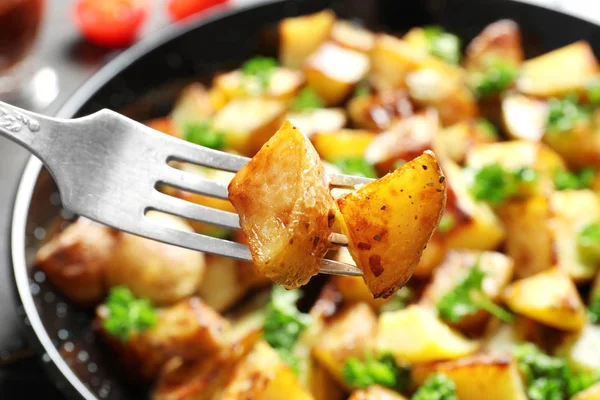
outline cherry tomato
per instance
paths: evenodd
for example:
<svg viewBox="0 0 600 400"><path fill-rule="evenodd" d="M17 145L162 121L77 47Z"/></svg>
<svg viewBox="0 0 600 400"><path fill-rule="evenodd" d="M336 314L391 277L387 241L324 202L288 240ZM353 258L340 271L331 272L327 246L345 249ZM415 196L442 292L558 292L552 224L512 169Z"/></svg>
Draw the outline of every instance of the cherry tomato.
<svg viewBox="0 0 600 400"><path fill-rule="evenodd" d="M150 4L149 0L79 0L75 5L73 11L73 17L82 34L90 41L98 45L111 48L124 47L132 43L135 39L140 27L148 15L150 8Z"/></svg>
<svg viewBox="0 0 600 400"><path fill-rule="evenodd" d="M212 7L217 5L222 4L227 2L227 0L170 0L168 4L168 11L170 15L173 20L177 21Z"/></svg>

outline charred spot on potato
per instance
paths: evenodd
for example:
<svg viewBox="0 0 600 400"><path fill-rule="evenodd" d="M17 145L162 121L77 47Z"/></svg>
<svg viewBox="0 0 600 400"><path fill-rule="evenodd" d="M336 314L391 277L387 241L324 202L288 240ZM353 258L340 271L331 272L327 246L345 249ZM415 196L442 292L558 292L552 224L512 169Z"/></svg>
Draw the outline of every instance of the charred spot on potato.
<svg viewBox="0 0 600 400"><path fill-rule="evenodd" d="M383 272L383 268L381 264L381 257L378 255L373 255L369 257L369 266L375 277L379 277Z"/></svg>
<svg viewBox="0 0 600 400"><path fill-rule="evenodd" d="M376 241L381 241L381 237L378 235L376 235L372 238Z"/></svg>
<svg viewBox="0 0 600 400"><path fill-rule="evenodd" d="M362 250L369 250L371 249L371 245L367 243L363 242L359 242L358 244L358 248Z"/></svg>
<svg viewBox="0 0 600 400"><path fill-rule="evenodd" d="M317 236L315 236L313 240L313 247L316 247L318 245L320 238Z"/></svg>
<svg viewBox="0 0 600 400"><path fill-rule="evenodd" d="M440 184L444 182L445 180L445 176L443 175L439 177L439 182Z"/></svg>
<svg viewBox="0 0 600 400"><path fill-rule="evenodd" d="M426 165L422 165L422 168L425 170L427 170L427 166Z"/></svg>

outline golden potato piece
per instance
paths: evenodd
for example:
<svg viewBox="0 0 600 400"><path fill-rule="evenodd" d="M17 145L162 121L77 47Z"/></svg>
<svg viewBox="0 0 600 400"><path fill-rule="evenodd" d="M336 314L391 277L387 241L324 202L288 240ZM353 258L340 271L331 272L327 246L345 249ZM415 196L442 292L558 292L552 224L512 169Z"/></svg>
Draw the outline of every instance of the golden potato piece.
<svg viewBox="0 0 600 400"><path fill-rule="evenodd" d="M283 121L284 116L286 109L285 103L278 100L263 98L239 98L231 101L213 117L213 126L216 130L224 132L227 146L246 155L250 156L254 155L279 127Z"/></svg>
<svg viewBox="0 0 600 400"><path fill-rule="evenodd" d="M377 385L372 385L365 389L354 391L348 400L406 400L406 398L398 393L394 391L387 389Z"/></svg>
<svg viewBox="0 0 600 400"><path fill-rule="evenodd" d="M312 53L304 63L303 68L308 86L314 90L324 101L327 105L332 106L340 104L343 101L351 94L353 87L365 77L369 69L369 57L362 53L346 49L331 42L324 42L316 51Z"/></svg>
<svg viewBox="0 0 600 400"><path fill-rule="evenodd" d="M503 123L506 131L511 138L517 140L527 140L536 142L541 141L545 131L547 119L548 107L546 103L542 101L516 93L505 95L501 100L501 106Z"/></svg>
<svg viewBox="0 0 600 400"><path fill-rule="evenodd" d="M500 58L505 61L518 65L523 62L524 57L519 26L513 20L504 19L495 22L489 25L477 36L473 39L466 49L465 60L465 67L468 69L483 69L490 58Z"/></svg>
<svg viewBox="0 0 600 400"><path fill-rule="evenodd" d="M386 132L378 134L365 150L364 154L365 158L370 164L374 165L379 174L383 175L397 168L398 163L406 162L420 155L425 151L433 148L434 139L438 132L439 128L439 124L437 114L434 110L427 110L426 112L405 118L399 120L391 125Z"/></svg>
<svg viewBox="0 0 600 400"><path fill-rule="evenodd" d="M146 298L158 305L169 305L195 293L202 279L205 266L204 254L199 252L169 245L119 231L116 235L116 241L107 270L107 282L110 287L117 286L126 286L138 297ZM162 213L151 212L146 215L158 224L180 230L191 232L192 228L183 219Z"/></svg>
<svg viewBox="0 0 600 400"><path fill-rule="evenodd" d="M279 355L265 342L259 341L254 348L235 368L219 399L224 400L280 400L284 392L287 400L312 400L311 395L301 386L292 370L280 360Z"/></svg>
<svg viewBox="0 0 600 400"><path fill-rule="evenodd" d="M499 214L506 230L505 252L513 259L516 265L515 274L516 278L525 278L550 268L556 264L556 253L555 242L548 224L551 214L549 198L543 196L534 196L521 200L512 200L503 205L499 210Z"/></svg>
<svg viewBox="0 0 600 400"><path fill-rule="evenodd" d="M596 384L588 388L587 389L576 394L570 399L572 400L596 400L600 399L600 383L596 383Z"/></svg>
<svg viewBox="0 0 600 400"><path fill-rule="evenodd" d="M311 138L314 134L322 132L329 132L341 130L346 124L347 118L343 109L341 108L324 108L320 109L315 109L298 112L291 112L287 114L286 118L304 134Z"/></svg>
<svg viewBox="0 0 600 400"><path fill-rule="evenodd" d="M372 65L369 79L378 90L386 90L400 88L405 86L405 80L408 73L421 67L426 57L428 57L427 53L421 49L417 49L406 42L389 35L379 34L376 37L374 46L371 52L371 61Z"/></svg>
<svg viewBox="0 0 600 400"><path fill-rule="evenodd" d="M332 205L324 170L318 155L307 138L303 135L289 122L285 122L280 129L263 147L252 160L237 173L229 186L229 198L239 214L242 230L248 239L248 243L255 263L261 273L287 288L296 288L307 283L312 276L318 273L319 265L328 248L328 239L330 232L328 218Z"/></svg>
<svg viewBox="0 0 600 400"><path fill-rule="evenodd" d="M291 68L300 68L305 59L327 39L336 20L335 14L329 10L325 10L314 14L284 19L279 23L279 35L280 39L279 56L282 65Z"/></svg>
<svg viewBox="0 0 600 400"><path fill-rule="evenodd" d="M409 92L405 89L398 89L381 92L367 96L356 96L350 99L347 105L348 114L353 124L360 128L376 131L381 131L387 129L393 124L395 120L411 116L414 112L414 107L409 97Z"/></svg>
<svg viewBox="0 0 600 400"><path fill-rule="evenodd" d="M466 156L476 144L491 143L498 141L497 137L491 135L475 120L470 120L464 120L440 130L434 139L434 148L436 152L440 157L443 155L456 163L462 164L465 160Z"/></svg>
<svg viewBox="0 0 600 400"><path fill-rule="evenodd" d="M382 350L390 351L399 363L419 363L458 358L474 353L478 348L478 343L467 339L443 323L432 310L418 305L411 305L405 309L394 312L388 312L381 314L379 318L377 346Z"/></svg>
<svg viewBox="0 0 600 400"><path fill-rule="evenodd" d="M569 131L557 131L547 130L543 138L544 142L564 158L569 165L575 168L581 168L589 166L600 168L600 136L592 123L584 120L576 123ZM599 113L595 110L592 119L597 120Z"/></svg>
<svg viewBox="0 0 600 400"><path fill-rule="evenodd" d="M443 234L441 234L436 230L433 235L426 248L424 249L418 264L415 268L414 276L418 278L429 278L433 272L441 263L443 261L448 250L446 241Z"/></svg>
<svg viewBox="0 0 600 400"><path fill-rule="evenodd" d="M505 287L511 280L514 268L512 260L503 254L496 252L450 251L443 262L435 271L431 281L424 291L419 304L435 308L438 301L458 284L466 275L470 269L477 265L485 274L482 286L483 291L490 300L497 301ZM482 311L466 317L454 326L460 329L467 330L478 328L485 324L488 314Z"/></svg>
<svg viewBox="0 0 600 400"><path fill-rule="evenodd" d="M600 72L600 67L592 49L587 41L579 41L529 60L523 63L522 70L516 84L518 91L527 95L545 97L558 96L573 92L582 92L590 79L596 77Z"/></svg>
<svg viewBox="0 0 600 400"><path fill-rule="evenodd" d="M484 394L486 400L528 400L516 360L511 355L499 355L477 354L460 359L421 366L417 366L413 371L413 379L421 385L432 373L442 373L454 381L456 385L456 393L459 400L480 400Z"/></svg>
<svg viewBox="0 0 600 400"><path fill-rule="evenodd" d="M553 248L557 258L556 263L558 267L567 273L575 282L590 281L598 270L598 266L582 258L578 246L578 232L589 224L600 220L600 198L590 190L567 190L553 193L550 198L550 211L551 217L547 225L551 232L554 243Z"/></svg>
<svg viewBox="0 0 600 400"><path fill-rule="evenodd" d="M556 355L565 359L573 370L578 371L585 371L590 372L600 370L600 326L587 324L579 333L572 333L564 337L555 352Z"/></svg>
<svg viewBox="0 0 600 400"><path fill-rule="evenodd" d="M62 232L43 245L36 254L36 266L45 273L51 283L58 288L61 293L74 302L83 305L91 305L102 300L107 291L106 273L116 241L117 232L105 226L84 218L79 218Z"/></svg>
<svg viewBox="0 0 600 400"><path fill-rule="evenodd" d="M202 357L220 352L225 346L221 336L227 324L226 320L209 307L198 298L193 297L166 308L157 309L157 322L155 326L146 331L139 333L132 333L127 342L123 342L101 328L101 334L121 359L127 371L131 371L146 379L154 378L164 364L172 357L180 357L185 360L192 361ZM108 308L100 306L97 310L97 317L100 327L109 314Z"/></svg>
<svg viewBox="0 0 600 400"><path fill-rule="evenodd" d="M240 267L237 261L231 258L211 255L206 257L206 265L204 277L197 293L209 306L218 312L222 312L228 310L240 300L247 292L251 288L247 284L240 279L239 273Z"/></svg>
<svg viewBox="0 0 600 400"><path fill-rule="evenodd" d="M229 100L237 98L259 95L270 98L281 100L289 100L297 94L304 82L304 77L300 71L282 67L276 67L270 76L266 90L262 88L262 84L257 78L244 76L242 70L236 70L216 76L213 82L215 88L223 93Z"/></svg>
<svg viewBox="0 0 600 400"><path fill-rule="evenodd" d="M373 47L375 39L375 35L370 31L348 21L336 21L331 30L330 39L337 44L345 48L365 53L369 53Z"/></svg>
<svg viewBox="0 0 600 400"><path fill-rule="evenodd" d="M341 129L343 130L317 133L311 139L316 150L323 159L330 162L334 162L337 160L347 158L363 158L365 150L373 141L376 137L375 133L363 130Z"/></svg>
<svg viewBox="0 0 600 400"><path fill-rule="evenodd" d="M342 216L342 230L348 239L350 252L358 267L363 270L365 282L375 298L387 298L400 288L412 275L421 255L441 217L446 198L446 185L438 163L433 152L426 153L405 164L394 172L366 185L358 190L336 200L336 204Z"/></svg>
<svg viewBox="0 0 600 400"><path fill-rule="evenodd" d="M203 122L210 118L215 113L216 108L210 92L206 90L204 86L198 83L193 83L184 88L177 101L171 113L171 119L172 119L177 137L183 137L187 125L191 123Z"/></svg>
<svg viewBox="0 0 600 400"><path fill-rule="evenodd" d="M355 303L342 311L324 330L320 335L313 348L313 354L317 361L321 363L342 385L346 385L342 377L342 368L348 358L353 357L364 360L366 352L373 350L375 344L374 340L377 332L377 318L373 310L366 303Z"/></svg>
<svg viewBox="0 0 600 400"><path fill-rule="evenodd" d="M515 312L552 327L568 331L577 331L582 329L586 322L586 311L576 287L565 272L555 268L512 283L504 292L504 299L507 305Z"/></svg>

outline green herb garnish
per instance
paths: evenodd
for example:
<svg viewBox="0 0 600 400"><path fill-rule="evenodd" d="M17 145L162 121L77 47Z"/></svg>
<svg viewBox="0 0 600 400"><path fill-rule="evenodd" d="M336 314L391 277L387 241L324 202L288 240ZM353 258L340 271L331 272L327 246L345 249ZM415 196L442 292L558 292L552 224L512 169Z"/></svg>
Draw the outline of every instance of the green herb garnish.
<svg viewBox="0 0 600 400"><path fill-rule="evenodd" d="M441 219L440 221L437 229L439 232L444 234L450 232L456 225L456 218L451 214L444 214Z"/></svg>
<svg viewBox="0 0 600 400"><path fill-rule="evenodd" d="M318 95L315 91L308 87L304 87L299 93L295 99L292 105L292 109L295 111L305 111L324 107L324 103L322 99Z"/></svg>
<svg viewBox="0 0 600 400"><path fill-rule="evenodd" d="M248 60L242 65L241 70L244 78L256 80L258 87L251 90L252 94L259 94L265 91L269 86L271 77L276 70L278 63L275 58L257 56Z"/></svg>
<svg viewBox="0 0 600 400"><path fill-rule="evenodd" d="M365 361L361 361L355 357L351 357L346 360L342 370L342 375L345 382L350 386L360 388L364 388L376 384L390 388L400 392L405 390L408 386L410 377L410 370L398 366L393 356L388 353L383 353L375 358L371 355L367 353Z"/></svg>
<svg viewBox="0 0 600 400"><path fill-rule="evenodd" d="M370 96L371 94L371 89L369 83L366 81L361 81L354 87L353 97L359 97Z"/></svg>
<svg viewBox="0 0 600 400"><path fill-rule="evenodd" d="M560 99L554 98L549 100L548 104L549 108L546 126L548 130L555 132L563 132L568 131L574 127L577 123L589 121L590 116L590 112L588 108L580 104L578 96L575 94L571 94Z"/></svg>
<svg viewBox="0 0 600 400"><path fill-rule="evenodd" d="M474 79L474 83L473 88L476 95L481 98L486 97L493 96L498 94L511 86L517 77L518 73L518 67L511 63L501 58L492 58L486 63L482 72L478 72L473 75Z"/></svg>
<svg viewBox="0 0 600 400"><path fill-rule="evenodd" d="M468 270L465 277L450 291L442 296L438 301L436 305L441 318L447 321L455 323L459 322L465 317L473 314L482 309L497 317L507 322L511 322L513 318L509 312L492 302L483 291L483 282L485 275L478 262Z"/></svg>
<svg viewBox="0 0 600 400"><path fill-rule="evenodd" d="M495 126L488 120L484 118L477 118L476 122L479 128L488 136L492 138L496 139L499 137L498 132Z"/></svg>
<svg viewBox="0 0 600 400"><path fill-rule="evenodd" d="M380 312L392 312L400 310L406 308L409 303L412 299L414 295L413 291L409 287L405 286L394 293L394 294L389 301L382 305Z"/></svg>
<svg viewBox="0 0 600 400"><path fill-rule="evenodd" d="M577 240L579 252L583 259L590 262L595 263L600 261L600 222L594 222L586 226L578 233Z"/></svg>
<svg viewBox="0 0 600 400"><path fill-rule="evenodd" d="M127 287L114 287L111 290L105 302L108 312L108 316L103 322L104 329L112 335L124 342L128 341L132 333L140 333L155 326L157 322L156 310L148 299L137 299Z"/></svg>
<svg viewBox="0 0 600 400"><path fill-rule="evenodd" d="M446 376L440 373L437 373L428 378L425 382L415 393L412 398L412 400L458 400L456 393L456 386L454 382Z"/></svg>
<svg viewBox="0 0 600 400"><path fill-rule="evenodd" d="M587 97L590 103L596 105L600 103L600 79L597 78L592 80L588 83L586 87Z"/></svg>
<svg viewBox="0 0 600 400"><path fill-rule="evenodd" d="M368 178L377 178L376 173L372 165L367 162L364 158L343 158L343 159L334 160L333 164L339 168L344 174L367 177Z"/></svg>
<svg viewBox="0 0 600 400"><path fill-rule="evenodd" d="M588 316L590 323L595 324L600 323L600 291L597 291L592 297L590 302L588 306Z"/></svg>
<svg viewBox="0 0 600 400"><path fill-rule="evenodd" d="M494 205L498 205L510 198L517 195L522 189L532 185L537 179L537 175L536 171L528 167L523 167L513 171L506 170L499 163L494 163L485 166L478 170L475 175L473 183L470 190L475 199L487 202Z"/></svg>
<svg viewBox="0 0 600 400"><path fill-rule="evenodd" d="M200 122L187 125L184 135L185 140L192 143L202 146L214 149L223 149L226 145L225 135L221 132L216 130L207 122Z"/></svg>
<svg viewBox="0 0 600 400"><path fill-rule="evenodd" d="M428 26L423 28L427 42L428 52L432 55L443 60L444 61L451 64L458 64L460 60L460 39L455 35L448 33L438 26Z"/></svg>
<svg viewBox="0 0 600 400"><path fill-rule="evenodd" d="M581 189L585 189L590 187L595 177L595 170L589 167L583 169L576 173L561 169L556 170L554 177L554 185L557 190L567 190L571 189L576 190Z"/></svg>

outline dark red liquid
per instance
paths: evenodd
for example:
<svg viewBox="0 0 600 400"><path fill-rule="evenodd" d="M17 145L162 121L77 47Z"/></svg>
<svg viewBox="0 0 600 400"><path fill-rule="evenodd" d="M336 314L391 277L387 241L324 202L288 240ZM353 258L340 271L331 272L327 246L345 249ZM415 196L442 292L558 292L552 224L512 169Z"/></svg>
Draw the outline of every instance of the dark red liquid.
<svg viewBox="0 0 600 400"><path fill-rule="evenodd" d="M34 43L41 20L43 8L43 0L0 0L0 74L22 60L27 55Z"/></svg>

